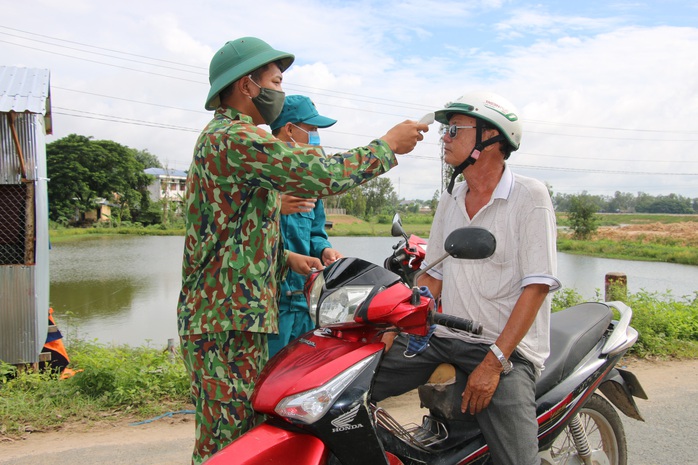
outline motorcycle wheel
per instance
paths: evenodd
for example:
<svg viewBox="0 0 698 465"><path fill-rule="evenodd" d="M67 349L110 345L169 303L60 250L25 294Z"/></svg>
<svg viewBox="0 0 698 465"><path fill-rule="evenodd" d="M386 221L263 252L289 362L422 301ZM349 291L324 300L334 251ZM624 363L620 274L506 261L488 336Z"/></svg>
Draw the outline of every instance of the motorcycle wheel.
<svg viewBox="0 0 698 465"><path fill-rule="evenodd" d="M618 414L611 404L604 398L594 393L587 403L580 410L578 414L587 436L592 455L592 464L597 465L627 465L627 446L625 434L622 423ZM583 465L583 461L578 455L569 426L557 437L550 449L540 454L542 458L542 464L549 465Z"/></svg>

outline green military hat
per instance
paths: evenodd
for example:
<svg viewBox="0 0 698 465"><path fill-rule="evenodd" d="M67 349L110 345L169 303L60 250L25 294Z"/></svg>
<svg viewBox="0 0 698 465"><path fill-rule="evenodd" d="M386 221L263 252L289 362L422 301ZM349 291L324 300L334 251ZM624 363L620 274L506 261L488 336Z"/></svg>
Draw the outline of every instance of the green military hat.
<svg viewBox="0 0 698 465"><path fill-rule="evenodd" d="M291 65L295 58L293 54L276 50L262 40L254 37L243 37L226 43L212 58L209 68L209 80L211 87L204 106L208 110L215 110L220 104L219 94L225 87L268 63L278 61L282 72Z"/></svg>

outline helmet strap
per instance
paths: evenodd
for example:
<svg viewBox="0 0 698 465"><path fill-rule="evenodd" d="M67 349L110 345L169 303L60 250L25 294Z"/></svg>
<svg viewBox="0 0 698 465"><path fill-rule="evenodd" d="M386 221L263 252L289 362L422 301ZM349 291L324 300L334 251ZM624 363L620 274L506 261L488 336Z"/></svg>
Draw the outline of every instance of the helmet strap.
<svg viewBox="0 0 698 465"><path fill-rule="evenodd" d="M482 134L485 128L485 126L480 119L476 119L476 142L474 147L467 159L455 168L448 185L447 192L451 194L457 177L469 166L475 163L479 157L482 150L488 146L498 142L504 142L507 140L500 134L485 141L482 141Z"/></svg>

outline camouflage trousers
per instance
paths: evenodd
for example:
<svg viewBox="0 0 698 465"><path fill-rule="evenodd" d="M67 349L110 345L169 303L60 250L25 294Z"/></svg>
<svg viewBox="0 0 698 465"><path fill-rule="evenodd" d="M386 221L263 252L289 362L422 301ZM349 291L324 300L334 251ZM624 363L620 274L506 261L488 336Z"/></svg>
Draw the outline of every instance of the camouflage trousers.
<svg viewBox="0 0 698 465"><path fill-rule="evenodd" d="M250 399L259 373L268 359L267 335L263 333L229 331L197 335L181 336L180 340L185 367L191 376L191 393L195 408L195 444L192 459L192 465L199 465L219 450L256 425L257 417L251 406Z"/></svg>

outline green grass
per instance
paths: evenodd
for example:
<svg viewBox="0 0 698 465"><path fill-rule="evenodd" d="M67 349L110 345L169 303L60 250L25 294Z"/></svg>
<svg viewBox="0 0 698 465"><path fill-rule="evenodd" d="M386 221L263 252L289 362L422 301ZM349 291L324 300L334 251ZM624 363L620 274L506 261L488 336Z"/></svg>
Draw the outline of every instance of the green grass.
<svg viewBox="0 0 698 465"><path fill-rule="evenodd" d="M179 355L151 347L107 346L89 342L75 342L66 347L71 359L70 367L77 372L72 378L61 380L56 373L46 372L17 371L15 367L0 362L0 436L17 437L28 431L37 431L55 428L67 422L88 424L110 418L130 418L141 420L172 411L192 408L189 402L189 381Z"/></svg>
<svg viewBox="0 0 698 465"><path fill-rule="evenodd" d="M614 241L606 239L596 240L577 240L558 236L557 245L558 251L567 253L590 256L628 260L655 261L691 265L698 265L698 247L688 247L679 241L669 238L652 239L651 242L645 242L646 238L639 236L635 241Z"/></svg>
<svg viewBox="0 0 698 465"><path fill-rule="evenodd" d="M162 226L151 226L145 227L131 226L125 227L121 227L113 227L65 228L60 227L49 229L49 238L53 243L57 243L80 239L86 237L97 237L111 235L138 235L169 236L184 235L184 227L167 228Z"/></svg>
<svg viewBox="0 0 698 465"><path fill-rule="evenodd" d="M391 224L386 224L374 222L363 222L361 223L349 223L345 224L339 223L334 223L332 228L327 230L328 236L370 236L391 237ZM424 238L428 238L431 228L431 224L417 223L403 223L403 227L408 234L414 234Z"/></svg>

